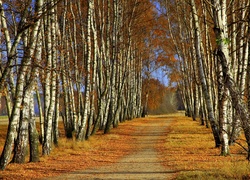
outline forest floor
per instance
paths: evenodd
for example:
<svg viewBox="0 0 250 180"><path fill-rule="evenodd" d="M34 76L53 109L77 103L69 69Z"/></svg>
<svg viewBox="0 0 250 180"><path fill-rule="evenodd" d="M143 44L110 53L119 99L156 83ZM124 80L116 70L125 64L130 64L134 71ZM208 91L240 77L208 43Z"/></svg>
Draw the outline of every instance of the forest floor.
<svg viewBox="0 0 250 180"><path fill-rule="evenodd" d="M194 179L249 179L250 169L249 163L246 159L246 153L240 146L236 145L231 147L231 156L225 157L220 155L220 149L214 148L214 144L211 129L200 126L199 122L186 117L181 113L157 116L152 116L136 119L122 123L118 127L111 130L111 133L104 135L101 131L87 141L83 142L79 142L61 137L58 147L54 147L50 156L41 157L39 163L9 164L5 170L0 173L0 179L97 179ZM0 152L2 151L6 130L6 126L0 125ZM61 134L63 134L63 129L61 124Z"/></svg>

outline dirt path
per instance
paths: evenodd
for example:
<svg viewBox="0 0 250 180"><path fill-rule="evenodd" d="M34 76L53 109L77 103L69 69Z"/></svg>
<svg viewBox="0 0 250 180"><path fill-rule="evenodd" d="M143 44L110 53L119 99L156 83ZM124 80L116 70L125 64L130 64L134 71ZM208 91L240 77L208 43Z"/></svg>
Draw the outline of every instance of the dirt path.
<svg viewBox="0 0 250 180"><path fill-rule="evenodd" d="M164 118L159 118L155 117L155 120L149 121L151 122L140 125L137 130L134 134L130 135L137 139L137 150L133 153L126 156L116 163L105 166L89 169L82 171L77 171L69 174L65 174L58 177L54 177L51 179L93 179L97 180L102 179L112 179L116 180L129 179L136 179L134 180L143 179L158 179L170 179L174 178L174 172L171 170L163 166L158 153L156 149L156 144L165 138L166 138L165 133L166 128L171 122L171 120Z"/></svg>

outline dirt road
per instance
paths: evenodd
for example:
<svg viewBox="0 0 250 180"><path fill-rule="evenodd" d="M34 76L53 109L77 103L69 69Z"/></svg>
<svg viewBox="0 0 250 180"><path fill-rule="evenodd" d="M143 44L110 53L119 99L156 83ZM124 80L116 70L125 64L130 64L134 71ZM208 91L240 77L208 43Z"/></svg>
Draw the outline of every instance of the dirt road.
<svg viewBox="0 0 250 180"><path fill-rule="evenodd" d="M102 179L107 179L120 180L127 179L131 180L133 179L137 180L142 179L163 180L173 179L175 174L171 169L168 169L162 165L162 161L158 152L156 148L157 144L161 142L166 138L166 127L170 125L171 120L167 119L163 117L151 117L153 118L149 123L141 124L140 126L136 127L137 131L133 134L130 135L137 139L136 140L138 149L133 153L124 157L116 163L101 167L89 169L82 171L78 171L68 174L64 174L60 176L51 178L52 179L89 179L93 179L97 180Z"/></svg>

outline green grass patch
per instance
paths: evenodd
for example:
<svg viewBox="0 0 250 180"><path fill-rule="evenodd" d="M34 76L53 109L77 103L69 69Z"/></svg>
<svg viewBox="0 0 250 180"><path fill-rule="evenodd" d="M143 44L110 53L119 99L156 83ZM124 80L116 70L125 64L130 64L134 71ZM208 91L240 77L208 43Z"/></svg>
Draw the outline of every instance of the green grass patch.
<svg viewBox="0 0 250 180"><path fill-rule="evenodd" d="M0 116L0 120L8 120L8 116Z"/></svg>

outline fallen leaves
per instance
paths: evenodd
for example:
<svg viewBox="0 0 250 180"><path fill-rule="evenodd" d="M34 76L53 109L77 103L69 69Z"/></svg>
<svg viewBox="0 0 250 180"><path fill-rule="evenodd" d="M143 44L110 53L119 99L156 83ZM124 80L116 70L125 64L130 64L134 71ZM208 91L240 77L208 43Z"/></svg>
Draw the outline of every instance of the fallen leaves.
<svg viewBox="0 0 250 180"><path fill-rule="evenodd" d="M0 179L29 179L49 177L57 176L61 174L70 172L108 164L116 162L120 158L125 155L130 153L136 149L135 144L136 140L128 135L136 130L133 126L133 123L138 123L139 120L135 120L131 121L128 121L120 124L118 128L112 129L111 134L105 134L105 136L102 132L98 132L95 136L91 137L88 141L83 142L79 142L71 140L64 138L60 138L59 146L54 148L50 156L42 157L41 155L40 162L36 163L16 164L9 164L5 170L1 172ZM1 149L4 143L0 143L0 147ZM0 131L0 134L5 132L4 131Z"/></svg>

